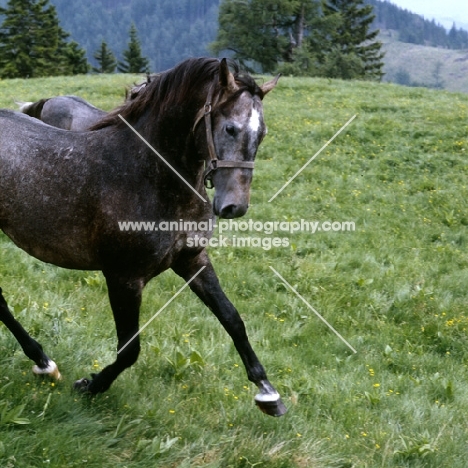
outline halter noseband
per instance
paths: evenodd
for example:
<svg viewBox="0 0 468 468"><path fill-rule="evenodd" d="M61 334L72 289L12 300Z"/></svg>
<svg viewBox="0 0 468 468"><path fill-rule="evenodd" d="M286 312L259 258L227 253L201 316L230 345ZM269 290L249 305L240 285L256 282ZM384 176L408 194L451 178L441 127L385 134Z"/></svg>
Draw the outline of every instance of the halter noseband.
<svg viewBox="0 0 468 468"><path fill-rule="evenodd" d="M204 117L207 144L210 160L207 164L204 174L204 185L210 189L214 187L212 180L213 172L220 168L239 168L254 169L254 161L242 161L220 160L217 157L213 139L211 118L212 106L213 90L214 86L212 85L209 90L206 102L202 110L203 111L203 115L196 119L193 129L194 132L203 117Z"/></svg>

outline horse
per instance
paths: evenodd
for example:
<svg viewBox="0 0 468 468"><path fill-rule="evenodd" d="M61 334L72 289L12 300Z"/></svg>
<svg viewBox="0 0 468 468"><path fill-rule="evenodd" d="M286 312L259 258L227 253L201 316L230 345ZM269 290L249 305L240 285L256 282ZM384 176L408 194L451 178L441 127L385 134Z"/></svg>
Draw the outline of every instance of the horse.
<svg viewBox="0 0 468 468"><path fill-rule="evenodd" d="M19 111L55 127L67 130L78 131L86 130L91 126L103 118L107 113L91 104L79 96L70 95L41 99L36 102L32 102L20 103Z"/></svg>
<svg viewBox="0 0 468 468"><path fill-rule="evenodd" d="M67 95L41 99L35 102L27 102L19 103L19 111L55 127L75 131L83 131L88 129L103 118L108 113L96 107L79 96L71 95ZM153 75L148 75L145 81L126 90L126 100L131 100L135 98L142 89L150 83Z"/></svg>
<svg viewBox="0 0 468 468"><path fill-rule="evenodd" d="M69 269L103 271L117 334L117 355L115 361L96 374L75 381L74 387L77 391L93 395L107 390L119 374L136 362L140 351L139 312L143 289L149 281L167 269L173 269L214 314L230 336L245 367L248 379L259 388L254 400L258 407L268 415L282 416L287 410L278 393L268 379L264 368L250 345L244 324L237 310L224 293L204 246L187 241L198 236L208 238L212 233L204 231L216 217L231 218L243 216L247 211L256 152L266 132L262 98L276 86L279 76L260 85L248 74L227 63L226 59L192 58L158 75L133 98L107 114L86 132L72 132L52 127L18 112L0 110L0 228L20 248L40 260ZM26 354L34 363L33 372L59 379L60 373L56 364L13 316L0 288L0 319L13 334ZM119 220L145 221L186 222L177 230L127 230L119 228ZM209 202L206 189L208 185L214 187L213 202Z"/></svg>

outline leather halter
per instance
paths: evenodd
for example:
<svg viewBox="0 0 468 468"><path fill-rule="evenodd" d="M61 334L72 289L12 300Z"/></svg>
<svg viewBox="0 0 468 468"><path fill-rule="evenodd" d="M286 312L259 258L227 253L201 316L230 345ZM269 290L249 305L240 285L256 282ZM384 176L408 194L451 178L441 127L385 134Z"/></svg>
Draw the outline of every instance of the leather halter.
<svg viewBox="0 0 468 468"><path fill-rule="evenodd" d="M204 174L204 185L210 189L214 187L212 180L213 172L220 168L239 168L254 169L254 161L244 161L220 160L217 158L216 151L213 139L212 128L212 121L211 116L212 108L213 90L214 86L212 85L209 90L206 102L200 113L204 113L197 118L193 127L193 133L203 117L204 117L207 144L210 160L207 164Z"/></svg>

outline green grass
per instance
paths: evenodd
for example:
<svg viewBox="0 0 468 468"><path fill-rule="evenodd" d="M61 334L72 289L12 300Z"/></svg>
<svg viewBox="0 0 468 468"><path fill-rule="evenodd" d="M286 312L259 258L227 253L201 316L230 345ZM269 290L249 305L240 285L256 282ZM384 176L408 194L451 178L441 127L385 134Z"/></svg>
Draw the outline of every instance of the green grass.
<svg viewBox="0 0 468 468"><path fill-rule="evenodd" d="M278 87L265 98L265 111L269 132L259 152L248 219L265 220L355 221L355 232L279 233L289 239L289 247L266 250L259 248L211 248L211 256L223 286L245 320L252 343L290 411L281 419L269 418L254 408L254 391L230 340L206 308L186 290L143 332L141 357L136 365L122 374L107 393L88 400L71 392L71 383L114 360L115 338L102 274L61 270L28 257L3 236L0 240L0 284L15 315L58 363L64 379L58 384L32 376L30 363L5 327L0 327L0 465L6 467L220 467L322 468L327 467L430 467L465 468L468 455L466 417L468 410L468 329L467 178L468 96L382 84L282 78ZM0 82L0 106L14 108L14 99L31 100L49 95L77 93L108 110L122 101L124 86L138 81L138 77L112 76ZM142 309L142 324L183 285L180 279L168 271L147 286ZM281 273L358 351L356 355L272 274L269 265ZM359 115L347 130L322 152L271 204L268 200L354 113Z"/></svg>
<svg viewBox="0 0 468 468"><path fill-rule="evenodd" d="M61 95L77 95L87 100L96 106L105 110L109 110L122 103L125 97L125 90L137 83L145 81L145 76L141 75L103 74L99 75L83 75L78 78L71 76L64 77L38 78L28 80L14 79L0 81L0 106L4 108L17 109L15 102L32 102L45 98Z"/></svg>

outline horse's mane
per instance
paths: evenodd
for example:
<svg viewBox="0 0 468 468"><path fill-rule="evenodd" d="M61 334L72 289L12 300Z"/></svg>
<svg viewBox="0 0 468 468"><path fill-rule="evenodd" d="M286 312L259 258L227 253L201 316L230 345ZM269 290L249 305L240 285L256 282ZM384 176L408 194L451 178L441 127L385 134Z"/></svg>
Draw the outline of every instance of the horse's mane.
<svg viewBox="0 0 468 468"><path fill-rule="evenodd" d="M125 124L119 115L123 117L128 123L133 123L145 112L149 110L157 115L163 113L168 109L183 105L189 101L194 92L198 91L211 82L215 83L214 93L220 92L218 80L214 80L219 71L219 60L212 58L192 58L186 60L169 70L151 76L133 99L127 101L122 105L110 112L89 129L96 130L110 126L121 126ZM237 94L246 90L253 95L257 95L263 98L263 92L252 77L245 73L240 72L237 64L232 62L229 67L233 70L236 83L239 87Z"/></svg>

